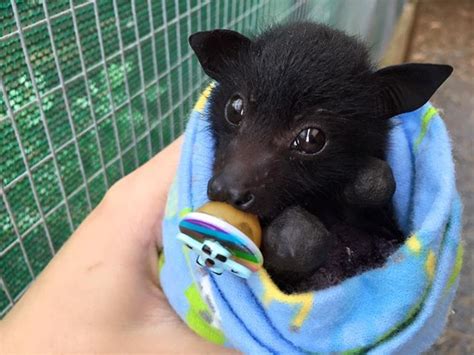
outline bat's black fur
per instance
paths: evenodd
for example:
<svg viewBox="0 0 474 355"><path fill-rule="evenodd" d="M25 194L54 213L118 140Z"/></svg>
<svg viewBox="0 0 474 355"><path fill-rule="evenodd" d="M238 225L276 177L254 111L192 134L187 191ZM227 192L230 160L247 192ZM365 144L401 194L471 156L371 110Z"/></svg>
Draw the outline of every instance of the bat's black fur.
<svg viewBox="0 0 474 355"><path fill-rule="evenodd" d="M365 46L356 39L336 30L315 23L294 23L272 27L252 40L228 29L202 32L190 36L190 43L207 74L218 82L211 97L210 121L216 148L214 175L209 191L210 199L224 200L259 216L266 228L273 231L268 240L275 238L276 228L268 228L274 220L296 206L303 208L290 219L279 218L279 229L291 230L291 224L317 219L313 235L296 235L281 244L279 252L275 250L275 243L265 244L263 250L267 268L277 284L288 292L326 287L366 269L383 264L386 256L404 240L393 219L390 204L391 193L390 173L379 180L389 193L388 197L374 204L370 196L360 196L360 203L349 197L347 191L360 171L369 171L368 175L378 174L379 168L367 168L373 161L376 167L383 166L388 147L388 136L391 125L389 117L416 109L426 102L452 71L450 66L412 64L390 67L377 71ZM325 147L317 154L304 154L291 148L297 134L309 128L317 128L325 137ZM243 99L244 109L237 126L224 118L229 100L237 94ZM330 242L325 243L325 260L315 260L311 248L306 248L305 240L327 234ZM284 265L299 257L307 259L308 273L294 271ZM271 258L273 252L282 257Z"/></svg>

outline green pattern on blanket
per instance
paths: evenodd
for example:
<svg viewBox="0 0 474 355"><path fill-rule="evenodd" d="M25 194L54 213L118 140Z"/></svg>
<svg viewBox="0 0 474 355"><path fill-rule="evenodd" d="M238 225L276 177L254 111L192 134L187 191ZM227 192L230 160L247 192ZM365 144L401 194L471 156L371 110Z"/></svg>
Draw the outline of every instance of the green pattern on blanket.
<svg viewBox="0 0 474 355"><path fill-rule="evenodd" d="M164 253L162 253L159 255L158 262L158 268L160 274L161 272L161 271L164 265L165 261L165 257Z"/></svg>
<svg viewBox="0 0 474 355"><path fill-rule="evenodd" d="M449 290L454 284L458 277L462 268L464 251L463 244L459 244L458 248L457 249L456 259L454 267L447 284L445 288L445 292Z"/></svg>
<svg viewBox="0 0 474 355"><path fill-rule="evenodd" d="M177 182L175 178L169 190L168 197L165 209L165 217L166 219L170 219L176 216L178 207L178 195Z"/></svg>
<svg viewBox="0 0 474 355"><path fill-rule="evenodd" d="M186 315L186 321L190 328L202 337L214 343L222 345L226 340L224 335L220 330L213 326L207 321L213 317L207 303L203 300L196 284L194 283L185 291L185 295L190 305L189 310Z"/></svg>
<svg viewBox="0 0 474 355"><path fill-rule="evenodd" d="M192 208L188 207L189 208L185 208L180 211L179 216L181 218L182 218L188 214L188 213L192 212Z"/></svg>
<svg viewBox="0 0 474 355"><path fill-rule="evenodd" d="M420 133L415 142L415 149L419 149L418 148L426 134L427 133L429 124L431 120L438 112L436 108L432 107L430 107L423 116L422 119L422 125Z"/></svg>

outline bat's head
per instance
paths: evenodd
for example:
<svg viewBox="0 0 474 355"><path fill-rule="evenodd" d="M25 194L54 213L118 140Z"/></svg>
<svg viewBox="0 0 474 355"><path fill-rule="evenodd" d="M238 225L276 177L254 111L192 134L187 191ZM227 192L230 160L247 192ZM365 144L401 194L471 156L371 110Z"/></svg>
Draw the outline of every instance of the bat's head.
<svg viewBox="0 0 474 355"><path fill-rule="evenodd" d="M204 71L218 83L212 95L210 119L216 145L214 168L208 191L209 199L229 202L238 208L270 219L291 204L305 205L320 197L327 198L337 194L367 157L384 158L390 126L389 118L418 108L424 104L451 73L452 67L445 65L421 64L407 64L375 70L370 61L366 47L356 39L329 27L312 23L295 23L271 28L253 39L229 30L214 30L193 34L189 41Z"/></svg>

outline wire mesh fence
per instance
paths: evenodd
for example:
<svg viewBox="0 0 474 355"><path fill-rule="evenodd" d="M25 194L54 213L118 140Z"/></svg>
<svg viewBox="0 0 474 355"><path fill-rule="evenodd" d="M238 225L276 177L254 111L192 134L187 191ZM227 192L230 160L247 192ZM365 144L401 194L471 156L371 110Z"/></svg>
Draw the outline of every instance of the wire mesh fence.
<svg viewBox="0 0 474 355"><path fill-rule="evenodd" d="M325 22L336 23L342 2L338 0L218 0L139 0L131 1L111 0L29 1L0 2L0 298L0 317L4 315L19 298L69 236L98 202L113 183L142 164L172 141L183 131L187 115L207 80L190 50L187 39L190 34L200 30L215 28L229 28L248 33L269 24L289 19L316 18ZM388 20L394 21L397 11L391 6L385 13ZM379 0L364 0L370 3L379 3Z"/></svg>

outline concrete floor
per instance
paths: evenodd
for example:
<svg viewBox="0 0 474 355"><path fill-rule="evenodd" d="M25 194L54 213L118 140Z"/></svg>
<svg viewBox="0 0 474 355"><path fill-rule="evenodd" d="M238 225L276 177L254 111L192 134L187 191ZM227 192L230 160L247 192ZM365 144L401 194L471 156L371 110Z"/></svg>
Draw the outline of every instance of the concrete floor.
<svg viewBox="0 0 474 355"><path fill-rule="evenodd" d="M457 169L457 182L464 204L463 237L465 245L465 255L459 288L447 329L429 354L474 354L474 262L473 258L474 246L474 147L473 143L474 129L474 0L422 0L418 5L414 30L407 61L419 62L445 63L454 66L454 73L432 99L434 105L440 109L449 129L452 138Z"/></svg>

